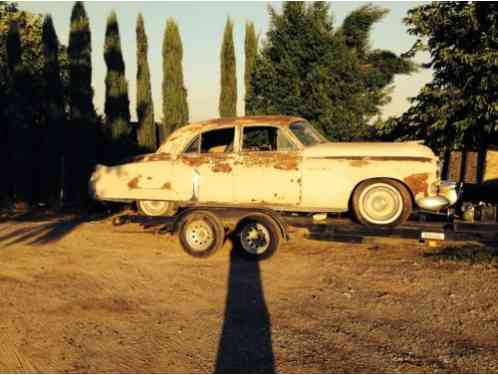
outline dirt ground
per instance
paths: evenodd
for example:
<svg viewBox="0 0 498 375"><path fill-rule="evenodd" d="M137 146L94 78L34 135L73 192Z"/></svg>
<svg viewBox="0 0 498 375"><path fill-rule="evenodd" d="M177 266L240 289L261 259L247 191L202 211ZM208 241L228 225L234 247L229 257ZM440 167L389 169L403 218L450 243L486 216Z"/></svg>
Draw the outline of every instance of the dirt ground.
<svg viewBox="0 0 498 375"><path fill-rule="evenodd" d="M360 243L332 242L323 238L308 239L301 229L274 257L258 264L230 255L230 244L209 259L195 259L184 254L174 237L142 230L137 223L113 228L109 219L92 222L62 217L49 219L17 220L3 219L0 225L0 372L7 372L402 372L498 372L498 255L495 250L468 245L457 247L430 249L412 241L390 239L385 241Z"/></svg>

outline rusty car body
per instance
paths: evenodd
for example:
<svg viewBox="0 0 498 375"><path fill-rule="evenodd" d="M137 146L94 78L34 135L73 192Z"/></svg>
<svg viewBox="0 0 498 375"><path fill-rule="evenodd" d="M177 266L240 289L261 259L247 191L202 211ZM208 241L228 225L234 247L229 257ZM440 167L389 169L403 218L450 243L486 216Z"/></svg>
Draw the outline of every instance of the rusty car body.
<svg viewBox="0 0 498 375"><path fill-rule="evenodd" d="M457 196L456 185L440 181L440 162L430 148L415 142L383 143L329 143L304 118L285 116L254 116L216 119L187 125L173 132L155 153L139 156L124 164L113 166L97 165L90 181L90 189L94 199L106 201L135 201L147 209L149 216L164 212L161 207L215 206L220 207L261 207L282 211L317 213L334 213L352 210L369 224L380 225L398 224L406 219L406 210L411 211L412 206L428 210L441 210L455 203Z"/></svg>

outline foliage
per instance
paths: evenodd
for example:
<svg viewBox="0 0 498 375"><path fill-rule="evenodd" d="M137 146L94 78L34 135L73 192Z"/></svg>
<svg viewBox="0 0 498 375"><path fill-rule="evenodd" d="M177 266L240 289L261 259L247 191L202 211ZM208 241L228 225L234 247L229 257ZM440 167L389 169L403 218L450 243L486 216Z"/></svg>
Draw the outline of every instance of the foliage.
<svg viewBox="0 0 498 375"><path fill-rule="evenodd" d="M136 109L138 121L137 136L137 142L140 147L151 152L156 150L157 146L156 133L156 127L154 119L154 107L152 97L149 65L148 60L148 43L142 14L140 13L137 19L136 31L137 47L137 76Z"/></svg>
<svg viewBox="0 0 498 375"><path fill-rule="evenodd" d="M97 133L97 118L93 104L93 90L91 84L92 73L91 58L91 35L88 18L82 2L76 2L72 8L68 51L69 63L69 122L66 133L66 138L74 141L66 143L64 169L64 197L67 202L82 202L87 199L87 185L90 174L96 161Z"/></svg>
<svg viewBox="0 0 498 375"><path fill-rule="evenodd" d="M255 27L253 22L248 22L245 26L245 70L244 74L245 84L245 97L251 96L252 92L251 77L255 60L256 58L258 47L258 38L256 35Z"/></svg>
<svg viewBox="0 0 498 375"><path fill-rule="evenodd" d="M41 198L52 205L56 205L60 196L61 186L61 166L63 154L64 132L64 127L66 123L64 90L61 77L59 61L58 57L59 53L59 42L53 24L51 16L47 15L44 20L43 25L42 41L44 58L44 67L43 72L44 81L47 83L45 95L46 101L46 125L41 138L42 143L41 158L40 157L42 174L41 185Z"/></svg>
<svg viewBox="0 0 498 375"><path fill-rule="evenodd" d="M335 31L328 3L318 2L307 4L300 2L286 2L280 15L270 6L271 24L262 49L256 58L252 79L253 93L246 97L246 106L251 114L283 114L303 116L331 140L355 140L367 138L371 132L369 124L380 112L379 107L389 101L388 90L395 74L408 73L414 70L413 64L389 51L371 50L368 39L372 25L384 16L387 11L370 5L361 7L347 16L342 26Z"/></svg>
<svg viewBox="0 0 498 375"><path fill-rule="evenodd" d="M221 86L219 104L219 111L220 117L227 117L236 116L237 94L236 63L233 36L233 24L229 17L225 26L220 58L221 58Z"/></svg>
<svg viewBox="0 0 498 375"><path fill-rule="evenodd" d="M105 35L104 56L107 68L107 73L105 83L106 90L105 101L105 113L106 131L108 135L110 143L107 148L109 161L113 162L124 158L129 151L131 134L128 89L128 83L125 76L125 64L122 54L118 23L116 14L114 11L108 16Z"/></svg>
<svg viewBox="0 0 498 375"><path fill-rule="evenodd" d="M489 141L496 143L496 135L498 118L498 4L481 2L444 2L424 5L411 9L404 21L408 25L410 34L416 35L418 39L407 55L412 56L419 51L430 51L431 61L424 66L434 69L433 78L412 101L411 107L399 119L392 119L379 131L387 137L398 139L425 139L426 143L442 153L450 149L469 148L479 148Z"/></svg>
<svg viewBox="0 0 498 375"><path fill-rule="evenodd" d="M184 85L182 64L183 54L183 49L179 29L177 23L172 19L167 19L163 45L163 82L162 86L163 94L163 116L161 136L161 142L165 140L174 130L188 123L189 115L187 99L187 91Z"/></svg>

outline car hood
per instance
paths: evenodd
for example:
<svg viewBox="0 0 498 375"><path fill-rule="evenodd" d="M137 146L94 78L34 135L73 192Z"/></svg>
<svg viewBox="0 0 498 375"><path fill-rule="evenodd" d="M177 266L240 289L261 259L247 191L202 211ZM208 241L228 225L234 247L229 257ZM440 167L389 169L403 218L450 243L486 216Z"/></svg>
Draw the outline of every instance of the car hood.
<svg viewBox="0 0 498 375"><path fill-rule="evenodd" d="M303 156L308 157L421 157L425 158L436 159L436 156L430 148L416 142L367 142L341 143L327 142L308 147L303 150Z"/></svg>

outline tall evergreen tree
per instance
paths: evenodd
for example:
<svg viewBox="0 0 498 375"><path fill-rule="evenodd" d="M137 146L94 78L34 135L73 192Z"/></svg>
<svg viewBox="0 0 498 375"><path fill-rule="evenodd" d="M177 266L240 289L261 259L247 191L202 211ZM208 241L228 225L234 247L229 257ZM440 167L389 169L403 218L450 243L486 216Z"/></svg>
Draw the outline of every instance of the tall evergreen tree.
<svg viewBox="0 0 498 375"><path fill-rule="evenodd" d="M371 6L362 7L348 16L343 25L335 30L330 13L329 4L324 2L316 2L309 4L301 2L285 2L280 14L270 7L271 23L264 46L257 56L252 77L253 92L246 99L246 105L250 113L277 113L302 116L309 120L331 140L355 140L367 138L373 131L369 124L373 117L379 115L381 106L389 100L387 89L395 74L408 73L414 69L413 64L389 51L370 50L368 40L369 32L373 24L385 14L384 10Z"/></svg>
<svg viewBox="0 0 498 375"><path fill-rule="evenodd" d="M18 205L27 206L32 203L33 197L32 185L33 175L33 151L32 153L33 130L30 119L29 112L24 111L24 108L28 103L30 84L25 65L22 62L22 49L20 31L17 21L12 21L8 31L6 47L8 64L10 76L12 80L8 113L9 119L9 126L8 130L11 168L12 176L12 190L15 200Z"/></svg>
<svg viewBox="0 0 498 375"><path fill-rule="evenodd" d="M255 27L253 22L247 22L245 28L245 70L244 74L245 82L245 98L249 97L252 93L251 77L255 60L256 59L258 44L258 39L256 35ZM248 112L246 108L246 115Z"/></svg>
<svg viewBox="0 0 498 375"><path fill-rule="evenodd" d="M91 84L92 73L91 56L91 34L89 26L89 21L83 3L78 1L74 5L72 9L68 51L69 63L69 123L67 127L65 156L64 161L64 200L71 202L82 202L87 199L87 192L88 180L96 160L96 123L97 119L93 103L93 90Z"/></svg>
<svg viewBox="0 0 498 375"><path fill-rule="evenodd" d="M137 19L136 31L137 45L137 74L136 109L138 121L137 138L137 142L140 148L152 152L157 148L156 127L154 117L154 107L152 97L149 65L148 60L148 45L147 36L145 32L144 21L141 12Z"/></svg>
<svg viewBox="0 0 498 375"><path fill-rule="evenodd" d="M220 65L221 69L221 86L219 104L219 111L220 117L227 117L236 116L237 96L236 62L233 38L233 22L228 17L225 27L220 57L221 63Z"/></svg>
<svg viewBox="0 0 498 375"><path fill-rule="evenodd" d="M116 13L112 11L107 20L104 49L104 56L107 67L107 73L105 83L106 88L105 105L105 114L106 130L110 141L111 155L109 155L110 161L117 161L123 158L132 151L130 142L131 138L129 102L128 91L128 83L125 77L125 65L122 54L118 23Z"/></svg>
<svg viewBox="0 0 498 375"><path fill-rule="evenodd" d="M161 142L165 140L173 131L187 123L189 118L187 98L187 91L184 86L182 63L183 55L183 48L178 26L173 19L167 19L163 45L163 82L162 86L163 94L163 116L161 136Z"/></svg>
<svg viewBox="0 0 498 375"><path fill-rule="evenodd" d="M46 107L46 126L43 133L42 159L40 158L42 162L41 196L43 200L47 201L53 206L59 198L61 189L61 180L62 146L64 142L63 134L65 122L65 111L64 92L62 83L58 56L59 54L59 42L53 24L51 16L47 15L44 20L42 37L44 57L44 77L46 84L46 92L44 100Z"/></svg>

